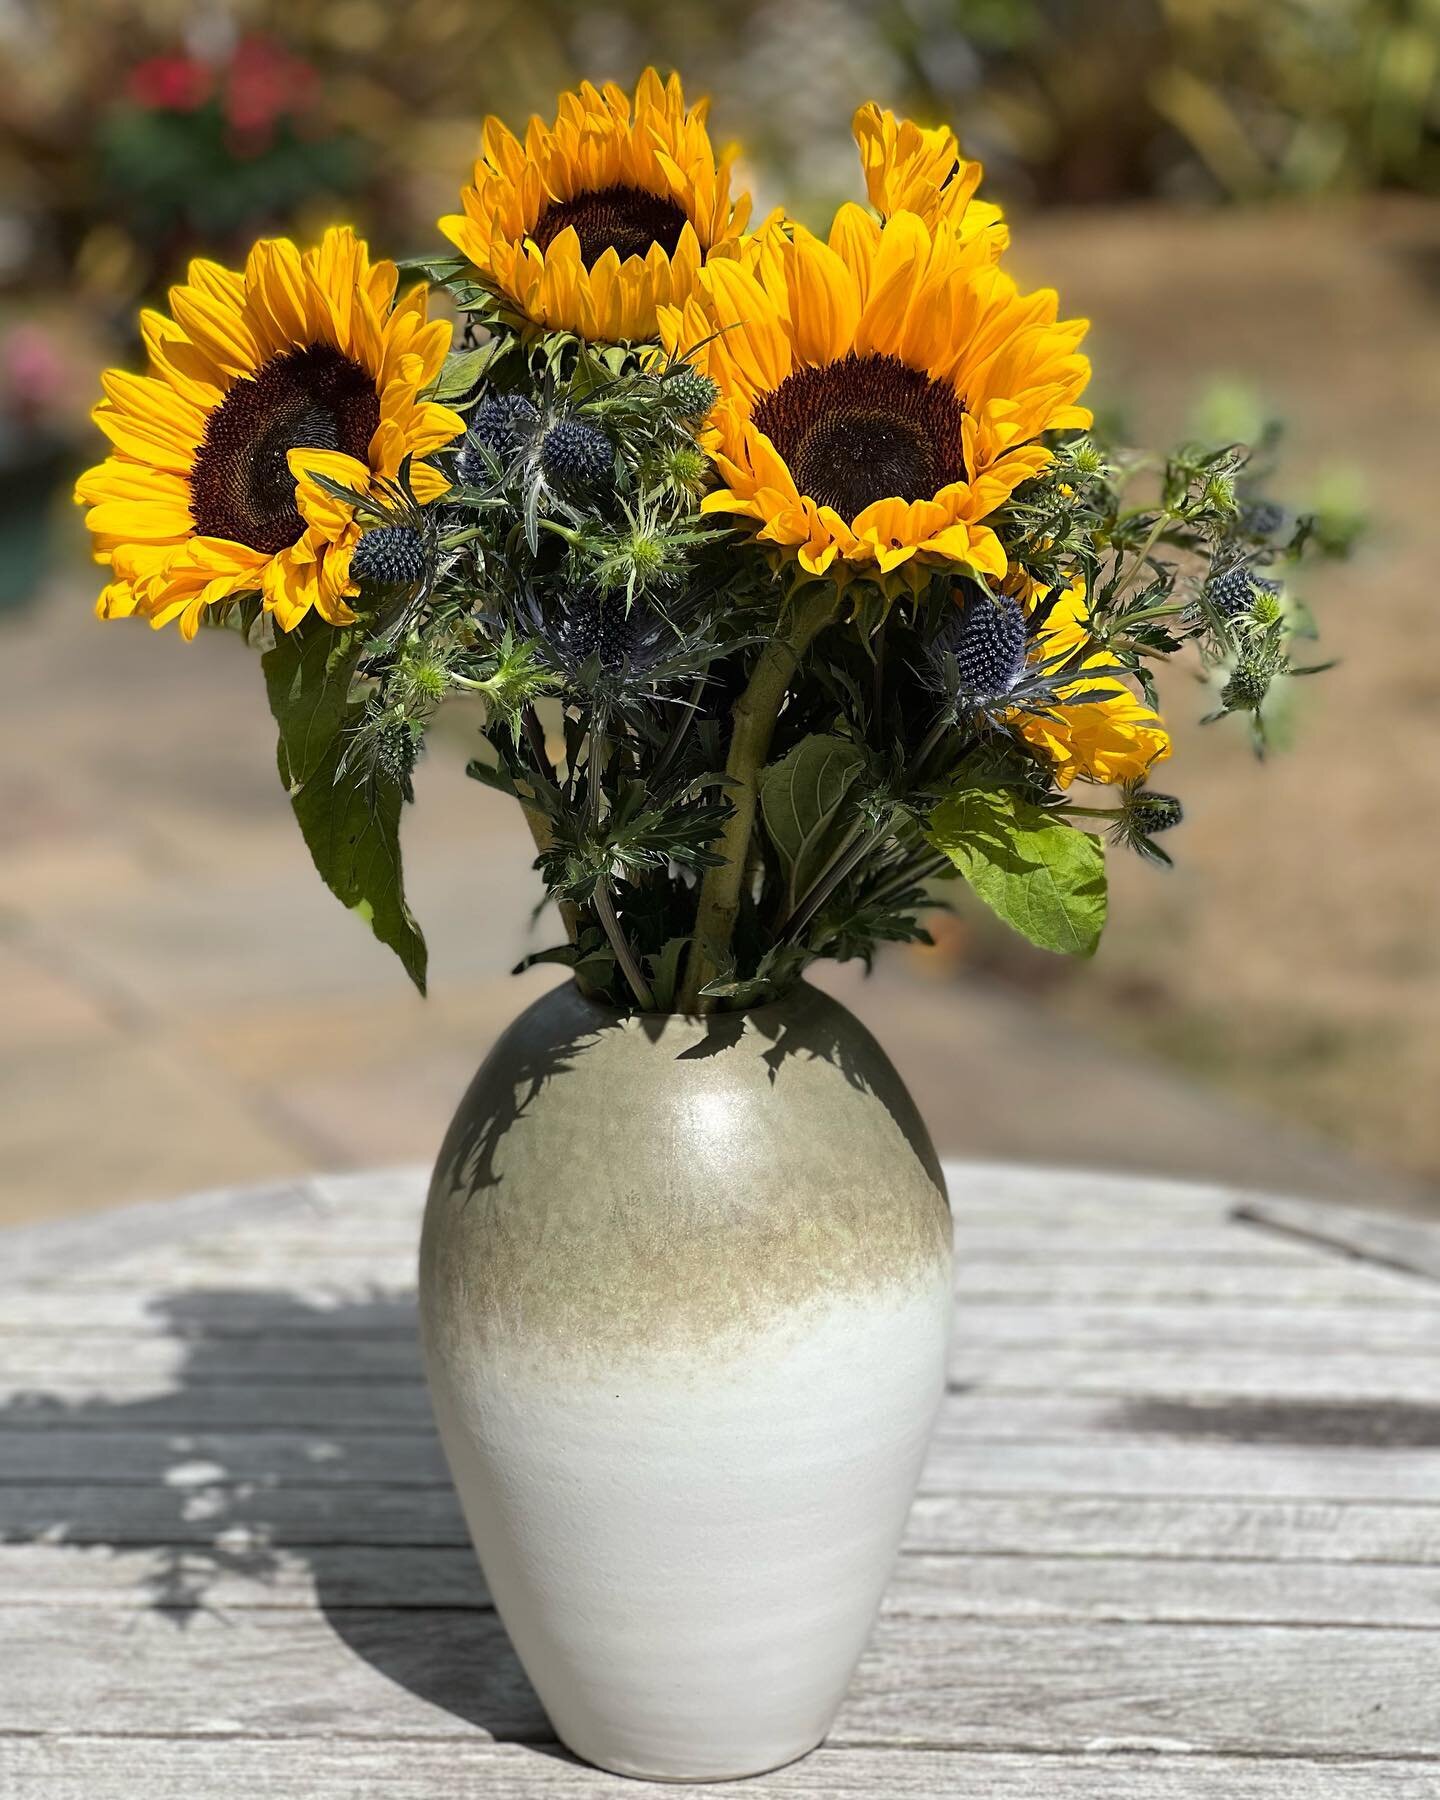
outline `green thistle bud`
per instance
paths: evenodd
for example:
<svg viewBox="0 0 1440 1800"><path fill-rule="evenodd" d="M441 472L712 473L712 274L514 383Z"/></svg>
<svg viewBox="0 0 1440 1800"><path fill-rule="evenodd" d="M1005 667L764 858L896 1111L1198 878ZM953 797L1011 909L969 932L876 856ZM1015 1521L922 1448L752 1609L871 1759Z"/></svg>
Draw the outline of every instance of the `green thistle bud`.
<svg viewBox="0 0 1440 1800"><path fill-rule="evenodd" d="M668 556L668 547L662 535L641 525L632 530L626 541L624 555L633 570L637 585L642 586L655 578L665 566Z"/></svg>
<svg viewBox="0 0 1440 1800"><path fill-rule="evenodd" d="M1271 666L1261 658L1253 656L1242 656L1236 664L1222 692L1222 704L1226 711L1258 711L1267 697L1274 671Z"/></svg>
<svg viewBox="0 0 1440 1800"><path fill-rule="evenodd" d="M1134 828L1148 837L1178 826L1183 821L1183 805L1176 796L1141 789L1127 797L1127 809Z"/></svg>
<svg viewBox="0 0 1440 1800"><path fill-rule="evenodd" d="M418 743L416 735L405 719L390 717L385 720L376 736L376 767L383 776L404 788L408 787L418 755Z"/></svg>
<svg viewBox="0 0 1440 1800"><path fill-rule="evenodd" d="M1105 471L1105 460L1096 446L1090 439L1084 439L1070 447L1069 458L1071 466L1079 476L1090 478L1102 475Z"/></svg>
<svg viewBox="0 0 1440 1800"><path fill-rule="evenodd" d="M697 370L687 368L665 380L663 390L666 399L679 417L697 423L703 421L709 414L718 400L720 392L718 385L710 378Z"/></svg>
<svg viewBox="0 0 1440 1800"><path fill-rule="evenodd" d="M1280 623L1284 616L1284 604L1274 583L1257 583L1251 614L1260 626L1270 626Z"/></svg>
<svg viewBox="0 0 1440 1800"><path fill-rule="evenodd" d="M1165 851L1151 841L1155 836L1178 826L1183 821L1183 806L1176 796L1148 790L1142 784L1143 778L1123 784L1119 808L1114 813L1106 834L1110 842L1130 850L1157 866L1170 866L1171 859Z"/></svg>
<svg viewBox="0 0 1440 1800"><path fill-rule="evenodd" d="M664 473L674 487L684 492L697 492L704 484L707 471L706 457L693 445L681 445L669 451L664 458Z"/></svg>
<svg viewBox="0 0 1440 1800"><path fill-rule="evenodd" d="M398 673L414 701L437 703L444 698L449 688L449 671L443 658L426 649L420 649L400 661Z"/></svg>

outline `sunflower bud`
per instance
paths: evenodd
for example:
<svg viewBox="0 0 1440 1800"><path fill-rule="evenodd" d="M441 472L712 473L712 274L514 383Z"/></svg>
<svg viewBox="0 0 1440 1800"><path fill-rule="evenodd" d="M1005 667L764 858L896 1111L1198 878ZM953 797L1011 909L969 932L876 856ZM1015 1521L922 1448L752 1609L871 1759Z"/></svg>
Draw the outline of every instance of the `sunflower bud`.
<svg viewBox="0 0 1440 1800"><path fill-rule="evenodd" d="M598 489L613 474L614 452L607 435L598 428L576 419L562 418L549 427L542 441L540 452L541 465L547 480L553 488L583 492Z"/></svg>
<svg viewBox="0 0 1440 1800"><path fill-rule="evenodd" d="M427 561L424 541L420 533L410 526L382 526L365 533L354 550L350 566L353 578L365 583L388 586L408 586L419 582L425 574Z"/></svg>

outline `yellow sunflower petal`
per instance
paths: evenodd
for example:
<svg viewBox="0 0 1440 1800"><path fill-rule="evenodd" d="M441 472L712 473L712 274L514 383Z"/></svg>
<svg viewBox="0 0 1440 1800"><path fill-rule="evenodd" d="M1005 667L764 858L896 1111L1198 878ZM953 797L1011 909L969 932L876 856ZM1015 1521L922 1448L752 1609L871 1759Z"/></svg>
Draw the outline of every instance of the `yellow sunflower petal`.
<svg viewBox="0 0 1440 1800"><path fill-rule="evenodd" d="M686 300L703 265L735 256L749 212L748 196L729 196L729 155L715 156L706 127L704 103L687 109L678 77L662 83L655 71L646 70L631 97L613 83L600 90L588 83L561 97L552 124L532 117L522 142L496 119L486 119L470 186L461 194L462 211L440 219L440 230L474 266L481 279L537 324L602 341L643 341L655 337L659 308Z"/></svg>
<svg viewBox="0 0 1440 1800"><path fill-rule="evenodd" d="M915 587L937 562L1000 579L1007 573L1003 545L984 520L1051 458L1040 434L1077 422L1089 365L1077 350L1084 322L1058 320L1052 294L1023 295L995 265L990 245L901 209L881 223L857 207L844 207L824 244L799 226L774 224L736 258L708 262L683 304L662 307L657 320L666 351L689 356L721 389L702 439L720 485L702 503L705 510L750 520L758 538L812 573L827 568L842 582L857 570Z"/></svg>
<svg viewBox="0 0 1440 1800"><path fill-rule="evenodd" d="M86 508L94 558L113 572L96 607L103 617L144 616L156 627L175 621L184 635L193 636L209 611L238 592L258 591L287 630L314 609L334 624L354 620L348 555L357 535L352 509L318 485L322 474L357 492L369 492L377 476L394 476L406 458L430 454L464 430L461 416L420 396L439 372L451 337L447 321L429 322L423 288L397 299L398 273L393 262L371 262L367 248L348 227L339 227L303 253L287 239L255 244L241 273L196 261L170 296L172 316L150 310L141 317L150 373L107 372L96 421L116 452L78 478L74 496ZM329 452L296 445L287 457L296 492L269 492L253 484L251 452L273 446L275 429L330 406L340 448ZM444 479L417 460L413 488L422 505L446 492ZM374 392L374 411L330 399L336 376L347 393ZM296 539L280 551L253 548L246 538L269 545L293 530Z"/></svg>

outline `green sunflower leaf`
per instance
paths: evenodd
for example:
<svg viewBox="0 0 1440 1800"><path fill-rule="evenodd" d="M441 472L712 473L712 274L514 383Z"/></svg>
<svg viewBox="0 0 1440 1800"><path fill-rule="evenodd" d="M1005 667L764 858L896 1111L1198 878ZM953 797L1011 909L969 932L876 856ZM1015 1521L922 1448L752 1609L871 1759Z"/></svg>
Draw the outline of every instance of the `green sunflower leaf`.
<svg viewBox="0 0 1440 1800"><path fill-rule="evenodd" d="M446 358L439 375L428 391L427 398L450 405L470 399L499 352L497 340L492 341L475 349L452 351Z"/></svg>
<svg viewBox="0 0 1440 1800"><path fill-rule="evenodd" d="M278 633L273 647L261 659L269 703L280 732L278 758L281 780L292 795L300 789L328 754L345 721L350 702L351 685L362 648L361 634L353 630L333 628L313 615L291 633Z"/></svg>
<svg viewBox="0 0 1440 1800"><path fill-rule="evenodd" d="M347 731L358 723L365 709L353 707L325 756L298 790L292 791L292 808L319 875L342 903L368 923L376 938L394 951L421 994L425 993L427 954L425 940L405 900L399 834L400 813L405 799L399 783L372 771L340 767Z"/></svg>
<svg viewBox="0 0 1440 1800"><path fill-rule="evenodd" d="M1098 837L1075 829L1006 789L965 789L944 800L929 817L926 836L945 854L977 895L1000 918L1042 949L1084 957L1095 953L1106 917L1107 889L1104 853Z"/></svg>
<svg viewBox="0 0 1440 1800"><path fill-rule="evenodd" d="M840 816L852 790L867 766L864 752L852 742L831 736L813 735L802 739L785 757L763 770L760 783L760 804L765 826L784 867L788 888L787 905L792 910L820 874L835 847Z"/></svg>
<svg viewBox="0 0 1440 1800"><path fill-rule="evenodd" d="M281 635L261 660L271 707L279 729L277 767L318 873L339 900L368 923L377 938L394 950L421 993L425 991L426 945L405 901L399 840L399 817L404 798L399 784L371 770L341 766L349 734L364 715L364 704L351 702L351 686L363 643L359 631L335 629L312 617L293 632Z"/></svg>

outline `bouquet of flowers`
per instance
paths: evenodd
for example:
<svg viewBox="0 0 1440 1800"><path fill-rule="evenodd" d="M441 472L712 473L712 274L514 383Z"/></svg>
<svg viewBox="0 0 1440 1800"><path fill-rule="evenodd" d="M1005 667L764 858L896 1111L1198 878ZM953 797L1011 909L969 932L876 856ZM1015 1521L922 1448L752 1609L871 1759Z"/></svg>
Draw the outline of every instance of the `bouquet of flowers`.
<svg viewBox="0 0 1440 1800"><path fill-rule="evenodd" d="M1107 844L1168 862L1156 838L1180 821L1180 802L1149 784L1171 752L1152 669L1181 656L1211 690L1210 718L1239 714L1263 748L1268 700L1311 629L1288 579L1313 530L1261 496L1257 458L1235 444L1143 459L1090 436L1083 320L1060 318L1055 292L1022 293L1004 267L1010 229L948 128L924 129L867 104L854 122L868 204L844 204L823 238L778 211L749 230L749 204L677 81L646 72L633 94L584 84L520 139L492 118L459 212L439 222L453 252L397 267L339 227L306 252L285 239L256 243L241 272L200 260L143 325L148 372L110 371L95 418L114 448L78 482L98 560L110 566L99 615L239 629L260 648L284 783L320 875L425 984L425 942L405 902L398 832L429 726L447 697L480 696L485 714L470 772L523 807L565 936L537 958L570 966L583 992L620 1010L707 1012L751 1007L782 995L816 957L869 959L880 942L924 939L923 917L957 880L1036 945L1087 956L1105 923ZM427 286L443 290L459 326L428 317Z"/></svg>

